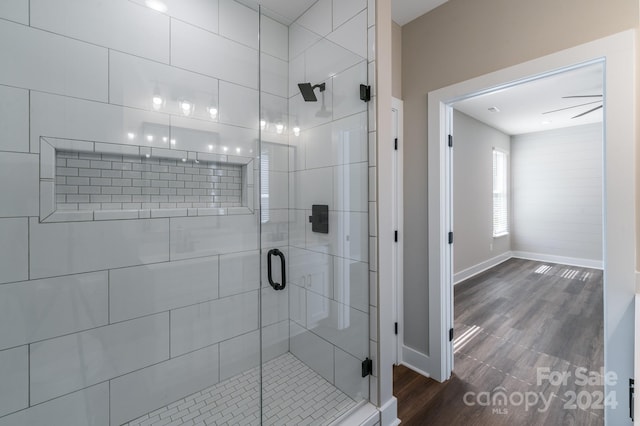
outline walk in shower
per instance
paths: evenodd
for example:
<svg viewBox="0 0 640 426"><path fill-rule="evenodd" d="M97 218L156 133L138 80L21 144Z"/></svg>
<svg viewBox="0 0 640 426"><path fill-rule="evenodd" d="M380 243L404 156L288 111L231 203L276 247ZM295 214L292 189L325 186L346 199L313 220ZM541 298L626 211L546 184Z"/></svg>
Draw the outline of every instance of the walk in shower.
<svg viewBox="0 0 640 426"><path fill-rule="evenodd" d="M372 67L372 13L365 0L297 0L266 2L223 0L9 0L0 5L0 333L0 426L333 424L369 399L371 363L369 280L369 129L374 109L367 96ZM303 99L299 84L309 84Z"/></svg>

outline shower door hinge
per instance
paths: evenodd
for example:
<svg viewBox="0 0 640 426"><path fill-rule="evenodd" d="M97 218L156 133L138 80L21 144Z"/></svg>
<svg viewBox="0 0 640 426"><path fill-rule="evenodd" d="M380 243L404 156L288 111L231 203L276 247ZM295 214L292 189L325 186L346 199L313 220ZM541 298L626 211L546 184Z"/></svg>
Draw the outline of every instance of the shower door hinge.
<svg viewBox="0 0 640 426"><path fill-rule="evenodd" d="M363 378L369 376L367 375L372 375L373 369L373 361L367 357L363 362L362 360L362 376Z"/></svg>
<svg viewBox="0 0 640 426"><path fill-rule="evenodd" d="M453 147L453 137L450 133L448 136L448 145L449 147Z"/></svg>
<svg viewBox="0 0 640 426"><path fill-rule="evenodd" d="M398 242L398 231L396 231L398 230L394 231L394 242Z"/></svg>
<svg viewBox="0 0 640 426"><path fill-rule="evenodd" d="M450 328L449 333L449 340L450 342L453 341L454 333L454 329L452 328Z"/></svg>
<svg viewBox="0 0 640 426"><path fill-rule="evenodd" d="M629 378L629 403L630 417L633 422L634 420L634 391L635 393L634 379Z"/></svg>
<svg viewBox="0 0 640 426"><path fill-rule="evenodd" d="M454 237L453 232L449 232L448 235L448 244L453 244L454 240Z"/></svg>
<svg viewBox="0 0 640 426"><path fill-rule="evenodd" d="M371 100L371 86L370 86L362 84L360 86L360 99L365 102L367 102Z"/></svg>
<svg viewBox="0 0 640 426"><path fill-rule="evenodd" d="M398 335L398 322L395 322L394 327L394 331L395 335Z"/></svg>
<svg viewBox="0 0 640 426"><path fill-rule="evenodd" d="M394 150L398 150L398 138L395 138L394 141Z"/></svg>

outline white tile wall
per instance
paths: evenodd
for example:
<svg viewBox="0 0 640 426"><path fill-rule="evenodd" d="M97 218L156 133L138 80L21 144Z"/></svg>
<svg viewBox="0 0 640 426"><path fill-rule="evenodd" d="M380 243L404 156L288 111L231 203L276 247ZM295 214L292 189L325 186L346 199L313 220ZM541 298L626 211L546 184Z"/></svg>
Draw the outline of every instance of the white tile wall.
<svg viewBox="0 0 640 426"><path fill-rule="evenodd" d="M224 380L237 375L259 365L260 359L260 339L259 330L255 331L230 339L220 343L220 380Z"/></svg>
<svg viewBox="0 0 640 426"><path fill-rule="evenodd" d="M162 146L164 137L169 138L169 116L160 113L120 107L113 105L35 92L31 92L31 152L38 152L41 135L67 139L150 146ZM150 142L143 136L147 134L154 134L154 141ZM128 133L133 133L134 139L128 139Z"/></svg>
<svg viewBox="0 0 640 426"><path fill-rule="evenodd" d="M237 42L211 33L173 19L171 27L171 64L183 68L191 70L237 84L257 89L258 79L258 54L257 50ZM216 54L202 54L202 52L216 52ZM219 59L224 56L224 60Z"/></svg>
<svg viewBox="0 0 640 426"><path fill-rule="evenodd" d="M336 347L335 350L335 385L341 390L355 400L368 399L369 393L369 379L361 377L362 359L356 358Z"/></svg>
<svg viewBox="0 0 640 426"><path fill-rule="evenodd" d="M99 47L7 21L0 21L0 47L5 59L0 70L0 84L45 91L95 100L107 101L107 49Z"/></svg>
<svg viewBox="0 0 640 426"><path fill-rule="evenodd" d="M84 274L7 284L0 286L0 348L7 348L97 327L108 324L108 298L107 293L108 281L106 272Z"/></svg>
<svg viewBox="0 0 640 426"><path fill-rule="evenodd" d="M324 37L332 31L332 0L319 0L300 17L297 19L296 23L314 32L319 35Z"/></svg>
<svg viewBox="0 0 640 426"><path fill-rule="evenodd" d="M361 112L367 111L367 103L360 99L360 84L367 84L367 63L363 60L362 62L336 75L333 79L333 86L334 90L333 105L334 110L333 113L334 119L338 119L344 117Z"/></svg>
<svg viewBox="0 0 640 426"><path fill-rule="evenodd" d="M53 2L46 0L31 0L30 5L32 26L76 39L83 40L98 45L167 63L169 59L169 18L148 8L142 7L127 0L111 0L107 2L99 0L60 0ZM75 60L70 63L75 65Z"/></svg>
<svg viewBox="0 0 640 426"><path fill-rule="evenodd" d="M38 178L39 172L38 156L37 155L0 152L0 198L2 201L0 204L0 217L38 216L39 212L39 182Z"/></svg>
<svg viewBox="0 0 640 426"><path fill-rule="evenodd" d="M263 93L269 93L284 97L288 96L288 83L287 79L288 73L288 62L272 56L264 54L261 54L261 89Z"/></svg>
<svg viewBox="0 0 640 426"><path fill-rule="evenodd" d="M221 36L225 37L256 49L259 47L259 38L256 29L259 28L258 13L246 6L234 1L226 1L219 2L219 32Z"/></svg>
<svg viewBox="0 0 640 426"><path fill-rule="evenodd" d="M333 298L334 280L334 257L327 254L313 251L291 248L289 259L289 280L301 287L330 298Z"/></svg>
<svg viewBox="0 0 640 426"><path fill-rule="evenodd" d="M169 313L163 313L122 323L102 327L72 335L65 336L32 344L30 348L30 380L31 404L38 403L81 389L138 369L152 365L169 358Z"/></svg>
<svg viewBox="0 0 640 426"><path fill-rule="evenodd" d="M363 58L357 54L327 39L323 39L309 48L305 53L305 70L306 80L316 83L327 79L360 62Z"/></svg>
<svg viewBox="0 0 640 426"><path fill-rule="evenodd" d="M184 115L179 102L187 101L195 105L191 116L207 120L213 120L208 108L212 107L219 108L218 99L218 80L210 77L180 69L153 61L114 51L110 51L109 69L110 73L109 98L111 103L149 110L154 110L175 115ZM154 96L160 97L164 102L160 105L154 106L153 101Z"/></svg>
<svg viewBox="0 0 640 426"><path fill-rule="evenodd" d="M171 116L171 138L175 140L174 148L184 150L216 153L221 154L233 153L240 149L240 155L249 156L255 156L257 149L258 131L254 129L250 129L218 123L210 120L208 121L176 116ZM226 146L227 151L223 150Z"/></svg>
<svg viewBox="0 0 640 426"><path fill-rule="evenodd" d="M16 348L0 351L0 376L3 380L0 380L0 417L22 409L28 407L29 396L28 393L29 378L28 359L28 346L22 346Z"/></svg>
<svg viewBox="0 0 640 426"><path fill-rule="evenodd" d="M262 356L263 362L273 359L282 355L289 351L289 321L285 320L262 328Z"/></svg>
<svg viewBox="0 0 640 426"><path fill-rule="evenodd" d="M222 123L240 126L252 129L258 129L259 123L258 111L259 101L258 91L235 84L224 81L220 81L220 120Z"/></svg>
<svg viewBox="0 0 640 426"><path fill-rule="evenodd" d="M109 410L109 383L102 383L32 407L8 416L0 418L0 426L49 426L54 425L77 426L108 426Z"/></svg>
<svg viewBox="0 0 640 426"><path fill-rule="evenodd" d="M288 59L289 44L288 37L288 27L264 15L260 17L260 44L261 52L280 59L286 62Z"/></svg>
<svg viewBox="0 0 640 426"><path fill-rule="evenodd" d="M336 210L366 212L368 209L367 187L368 183L368 164L364 162L341 166L337 166L333 168L333 202L330 208Z"/></svg>
<svg viewBox="0 0 640 426"><path fill-rule="evenodd" d="M30 269L32 278L38 278L160 262L169 260L169 232L168 219L139 220L131 221L112 221L39 224L37 218L30 218ZM59 250L63 246L66 250Z"/></svg>
<svg viewBox="0 0 640 426"><path fill-rule="evenodd" d="M249 251L251 252L235 253L220 256L220 297L224 297L249 291L258 289L260 284L260 278L259 274L260 266L260 261L258 251Z"/></svg>
<svg viewBox="0 0 640 426"><path fill-rule="evenodd" d="M306 305L307 301L306 296L306 289L292 283L289 290L290 297L289 300L289 305L290 319L295 322L304 327L306 327Z"/></svg>
<svg viewBox="0 0 640 426"><path fill-rule="evenodd" d="M367 312L369 304L369 277L368 264L364 262L355 261L338 257L333 257L334 267L334 294L333 299L345 305L350 306L363 312Z"/></svg>
<svg viewBox="0 0 640 426"><path fill-rule="evenodd" d="M253 215L238 215L236 216L219 216L188 218L178 218L172 219L170 224L171 260L183 259L254 250L258 249L257 232L257 217Z"/></svg>
<svg viewBox="0 0 640 426"><path fill-rule="evenodd" d="M25 152L29 152L29 102L28 91L21 89L5 86L0 86L0 150L4 151ZM0 9L3 7L4 3L1 4Z"/></svg>
<svg viewBox="0 0 640 426"><path fill-rule="evenodd" d="M0 18L6 19L28 25L29 17L29 0L4 0L0 5Z"/></svg>
<svg viewBox="0 0 640 426"><path fill-rule="evenodd" d="M110 382L111 420L111 426L120 425L141 415L157 409L215 384L219 381L218 370L219 357L218 350L218 345L214 345L134 372L117 378Z"/></svg>
<svg viewBox="0 0 640 426"><path fill-rule="evenodd" d="M334 384L334 346L330 343L311 332L300 326L294 322L290 322L290 349L293 354L308 366L319 374L329 382Z"/></svg>
<svg viewBox="0 0 640 426"><path fill-rule="evenodd" d="M111 270L109 274L109 294L110 322L116 322L216 299L218 295L218 257L209 257L183 261L154 264L130 268Z"/></svg>
<svg viewBox="0 0 640 426"><path fill-rule="evenodd" d="M343 24L326 37L326 38L356 54L363 59L367 58L367 12L363 10L363 11Z"/></svg>
<svg viewBox="0 0 640 426"><path fill-rule="evenodd" d="M304 55L298 56L302 54L312 45L319 41L322 37L296 22L289 26L289 59L291 63L300 58L304 59ZM294 78L295 74L290 74L290 80L294 80L291 83L300 82L300 80ZM297 90L297 85L294 89ZM304 62L302 64L304 67Z"/></svg>
<svg viewBox="0 0 640 426"><path fill-rule="evenodd" d="M289 285L283 290L275 290L269 286L261 290L262 294L261 304L262 318L262 325L267 326L289 319Z"/></svg>
<svg viewBox="0 0 640 426"><path fill-rule="evenodd" d="M28 279L28 259L29 255L28 250L28 225L27 218L10 218L8 219L0 219L0 283L18 281L22 281Z"/></svg>
<svg viewBox="0 0 640 426"><path fill-rule="evenodd" d="M165 14L169 16L215 33L218 33L219 9L219 0L190 0L188 3L183 0L162 0L167 7ZM144 7L147 7L145 1L147 0L130 0Z"/></svg>
<svg viewBox="0 0 640 426"><path fill-rule="evenodd" d="M350 19L355 15L364 10L367 6L367 0L333 0L333 26L334 30Z"/></svg>
<svg viewBox="0 0 640 426"><path fill-rule="evenodd" d="M232 296L192 306L174 310L171 314L171 356L177 356L233 337L254 330L258 329L258 291L251 292Z"/></svg>

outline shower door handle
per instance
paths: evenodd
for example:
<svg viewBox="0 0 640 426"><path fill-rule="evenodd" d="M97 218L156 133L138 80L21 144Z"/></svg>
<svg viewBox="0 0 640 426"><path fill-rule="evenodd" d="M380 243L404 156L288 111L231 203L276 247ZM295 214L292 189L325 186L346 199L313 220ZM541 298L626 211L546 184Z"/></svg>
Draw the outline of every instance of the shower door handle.
<svg viewBox="0 0 640 426"><path fill-rule="evenodd" d="M283 290L286 285L285 258L283 253L278 249L270 249L267 254L268 272L268 280L271 286L276 290ZM282 283L281 284L273 281L272 276L272 256L276 255L280 258Z"/></svg>

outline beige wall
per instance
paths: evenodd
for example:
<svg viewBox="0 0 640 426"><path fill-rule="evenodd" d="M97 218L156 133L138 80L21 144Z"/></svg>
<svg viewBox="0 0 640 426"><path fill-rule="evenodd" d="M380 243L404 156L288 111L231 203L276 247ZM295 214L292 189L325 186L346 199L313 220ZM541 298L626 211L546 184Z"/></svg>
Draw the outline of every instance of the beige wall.
<svg viewBox="0 0 640 426"><path fill-rule="evenodd" d="M402 27L398 24L392 21L392 96L399 99L402 99Z"/></svg>
<svg viewBox="0 0 640 426"><path fill-rule="evenodd" d="M534 2L529 0L451 0L438 8L402 27L402 78L404 109L404 171L405 229L404 262L405 320L405 344L418 350L427 350L423 324L429 319L424 307L428 300L427 283L428 272L427 267L427 92L628 29L637 28L640 17L638 0L538 0Z"/></svg>

